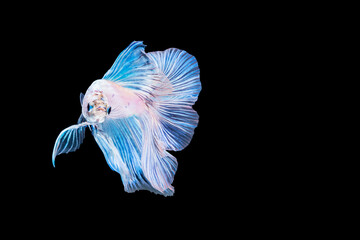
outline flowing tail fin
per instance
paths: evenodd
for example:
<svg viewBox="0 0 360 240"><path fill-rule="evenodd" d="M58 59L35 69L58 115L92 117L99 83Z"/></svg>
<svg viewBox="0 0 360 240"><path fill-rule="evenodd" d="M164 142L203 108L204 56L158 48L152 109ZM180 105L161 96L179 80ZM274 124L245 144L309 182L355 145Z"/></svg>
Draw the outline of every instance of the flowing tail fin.
<svg viewBox="0 0 360 240"><path fill-rule="evenodd" d="M167 194L172 195L174 191L172 184L177 167L177 159L170 154L165 150L172 150L177 151L181 150L187 146L191 140L198 123L199 116L192 108L198 97L201 88L201 84L199 78L199 70L196 58L182 50L172 48L161 52L151 52L146 54L156 66L164 74L165 82L171 86L165 87L165 91L157 93L155 99L149 109L149 115L142 119L142 129L150 129L145 131L143 148L142 153L142 167L145 176L152 186L159 191Z"/></svg>
<svg viewBox="0 0 360 240"><path fill-rule="evenodd" d="M158 96L153 106L157 109L161 126L160 129L160 133L161 141L165 143L167 150L171 150L178 151L184 149L190 142L194 133L194 129L197 127L199 116L192 108L192 106L196 101L201 90L201 85L199 75L200 71L195 57L182 50L172 48L164 51L160 51L147 53L148 56L153 62L164 74L170 82L172 91L162 96Z"/></svg>

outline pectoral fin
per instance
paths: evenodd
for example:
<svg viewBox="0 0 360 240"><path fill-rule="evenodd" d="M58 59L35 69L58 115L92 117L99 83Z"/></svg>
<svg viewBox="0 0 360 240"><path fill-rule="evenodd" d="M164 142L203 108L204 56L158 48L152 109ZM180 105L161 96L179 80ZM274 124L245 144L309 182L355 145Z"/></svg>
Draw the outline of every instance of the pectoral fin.
<svg viewBox="0 0 360 240"><path fill-rule="evenodd" d="M84 96L84 95L81 91L80 96L80 104L82 107Z"/></svg>
<svg viewBox="0 0 360 240"><path fill-rule="evenodd" d="M54 168L55 166L55 157L63 153L73 152L77 150L80 146L85 136L85 130L86 126L90 125L90 124L86 122L82 122L84 123L73 125L63 130L59 135L56 140L53 151L52 156L52 161Z"/></svg>

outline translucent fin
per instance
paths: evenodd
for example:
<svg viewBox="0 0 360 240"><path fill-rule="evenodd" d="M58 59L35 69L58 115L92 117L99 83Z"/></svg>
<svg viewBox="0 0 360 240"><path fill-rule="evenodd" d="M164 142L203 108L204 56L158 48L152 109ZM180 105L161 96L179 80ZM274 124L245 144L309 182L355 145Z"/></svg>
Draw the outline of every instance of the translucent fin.
<svg viewBox="0 0 360 240"><path fill-rule="evenodd" d="M156 117L153 112L149 112L149 116L141 117L141 125L144 130L142 154L141 161L143 171L146 178L154 188L165 195L173 195L174 191L172 184L176 170L178 165L175 157L170 154L165 150L165 146L163 142L159 138L159 126Z"/></svg>
<svg viewBox="0 0 360 240"><path fill-rule="evenodd" d="M84 123L73 125L65 129L60 133L55 142L54 149L53 147L52 160L53 165L55 168L55 160L56 156L65 153L76 151L80 146L85 136L85 129L88 124L89 126L89 123L85 122Z"/></svg>
<svg viewBox="0 0 360 240"><path fill-rule="evenodd" d="M192 109L191 105L187 104L186 102L174 100L170 102L162 102L156 105L160 125L159 130L159 139L164 143L167 150L179 151L185 148L190 142L194 133L194 129L198 126L199 117L196 111Z"/></svg>
<svg viewBox="0 0 360 240"><path fill-rule="evenodd" d="M135 90L138 95L143 99L151 102L153 97L153 90L159 87L162 83L163 74L159 74L159 70L148 57L144 51L145 45L140 41L134 41L123 51L119 55L110 69L106 73L103 77L103 79L112 81L124 87L129 88Z"/></svg>
<svg viewBox="0 0 360 240"><path fill-rule="evenodd" d="M123 182L125 191L128 192L133 192L137 190L148 190L159 194L163 194L151 186L145 177L142 170L141 165L142 137L143 136L137 116L124 119L108 119L96 128L91 128L95 139L103 153L110 168L120 174Z"/></svg>
<svg viewBox="0 0 360 240"><path fill-rule="evenodd" d="M161 127L159 128L160 134L159 139L164 142L167 150L172 150L177 151L181 150L187 146L191 140L198 122L199 116L192 108L192 106L196 101L201 90L201 85L199 77L199 69L196 59L185 51L173 48L164 51L150 52L148 55L159 69L163 72L170 82L172 86L172 93L162 96L157 97L155 103L153 105L157 112Z"/></svg>
<svg viewBox="0 0 360 240"><path fill-rule="evenodd" d="M85 116L84 118L83 114L81 114L78 119L77 124L78 124L82 123L86 121Z"/></svg>
<svg viewBox="0 0 360 240"><path fill-rule="evenodd" d="M174 48L171 48L164 51L160 51L152 52L147 53L148 56L154 63L165 75L168 79L172 85L172 97L177 99L181 99L189 103L194 104L196 101L201 90L201 85L199 75L200 72L196 58L185 51Z"/></svg>
<svg viewBox="0 0 360 240"><path fill-rule="evenodd" d="M81 91L80 96L80 104L82 107L84 96L84 95Z"/></svg>

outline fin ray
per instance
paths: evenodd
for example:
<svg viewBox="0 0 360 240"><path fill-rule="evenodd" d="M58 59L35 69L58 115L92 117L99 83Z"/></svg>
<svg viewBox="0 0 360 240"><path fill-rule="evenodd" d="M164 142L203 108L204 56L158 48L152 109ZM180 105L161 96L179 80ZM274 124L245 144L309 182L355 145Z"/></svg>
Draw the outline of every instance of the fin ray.
<svg viewBox="0 0 360 240"><path fill-rule="evenodd" d="M161 133L159 137L166 145L166 149L177 151L184 149L188 145L192 138L194 131L198 124L199 117L195 110L192 109L192 106L196 101L201 90L200 75L199 77L200 71L196 59L185 51L174 48L171 48L164 51L151 52L147 54L154 63L165 75L171 84L172 91L171 93L157 98L154 105L156 111L161 125L160 130Z"/></svg>
<svg viewBox="0 0 360 240"><path fill-rule="evenodd" d="M103 77L103 79L108 80L115 82L123 87L129 88L133 90L144 100L151 102L154 97L152 91L161 85L163 76L159 72L158 68L152 62L144 51L146 45L145 45L140 41L134 41L123 51L119 54L111 68L107 71Z"/></svg>
<svg viewBox="0 0 360 240"><path fill-rule="evenodd" d="M79 97L80 101L80 105L82 106L84 97L84 94L81 92Z"/></svg>
<svg viewBox="0 0 360 240"><path fill-rule="evenodd" d="M85 122L84 123L73 125L63 130L58 136L55 142L54 149L53 147L52 160L53 165L55 168L55 160L56 156L65 153L77 151L82 143L85 136L85 129L88 124L89 126L89 123Z"/></svg>
<svg viewBox="0 0 360 240"><path fill-rule="evenodd" d="M195 103L199 94L201 90L200 75L199 77L200 72L196 58L188 53L186 51L174 48L171 48L164 51L158 51L146 53L153 62L165 75L169 80L172 85L173 92L172 93L171 98L185 100L193 105ZM167 100L167 98L163 100Z"/></svg>
<svg viewBox="0 0 360 240"><path fill-rule="evenodd" d="M174 179L178 164L175 157L168 153L165 148L164 143L159 139L160 131L157 118L153 114L156 112L149 112L147 117L146 114L141 120L141 125L144 130L144 145L143 143L141 162L143 171L145 176L152 186L160 192L167 195L173 195L174 191L174 187L171 185Z"/></svg>
<svg viewBox="0 0 360 240"><path fill-rule="evenodd" d="M137 117L133 115L133 117L121 119L108 119L97 128L93 128L92 131L95 139L103 153L110 168L120 174L126 192L133 192L139 190L147 190L159 194L163 194L152 187L148 180L144 175L141 163L141 154L143 143L143 134Z"/></svg>

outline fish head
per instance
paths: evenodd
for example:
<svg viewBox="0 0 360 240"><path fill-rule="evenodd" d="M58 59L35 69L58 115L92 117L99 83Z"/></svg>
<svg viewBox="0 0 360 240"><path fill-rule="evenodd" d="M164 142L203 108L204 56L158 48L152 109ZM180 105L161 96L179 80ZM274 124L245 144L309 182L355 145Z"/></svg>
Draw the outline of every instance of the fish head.
<svg viewBox="0 0 360 240"><path fill-rule="evenodd" d="M104 94L102 90L96 89L89 89L85 95L83 103L82 110L83 115L87 121L87 122L92 123L101 123L105 121L106 117L110 112L111 111L111 107L109 106L108 101L105 94Z"/></svg>

